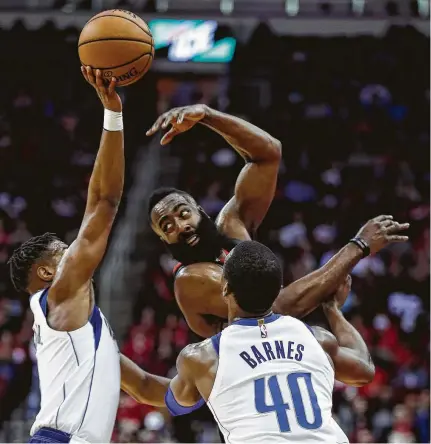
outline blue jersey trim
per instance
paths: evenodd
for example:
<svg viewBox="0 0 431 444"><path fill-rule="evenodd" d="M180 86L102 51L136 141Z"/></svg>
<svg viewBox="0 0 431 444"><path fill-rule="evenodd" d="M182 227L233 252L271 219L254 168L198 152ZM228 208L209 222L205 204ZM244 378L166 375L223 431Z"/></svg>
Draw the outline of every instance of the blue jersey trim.
<svg viewBox="0 0 431 444"><path fill-rule="evenodd" d="M43 291L43 292L39 300L40 305L43 313L46 319L47 313L47 300L49 287Z"/></svg>
<svg viewBox="0 0 431 444"><path fill-rule="evenodd" d="M102 329L102 320L99 308L96 306L94 306L93 311L89 320L93 328L94 336L95 347L95 351L97 351L100 342Z"/></svg>
<svg viewBox="0 0 431 444"><path fill-rule="evenodd" d="M205 404L205 400L202 398L194 405L190 407L185 407L180 405L176 400L172 391L170 387L169 387L167 392L165 396L165 403L169 412L173 416L178 416L187 414L193 412L201 407Z"/></svg>
<svg viewBox="0 0 431 444"><path fill-rule="evenodd" d="M314 337L315 336L314 332L310 326L304 322L303 323L306 328L307 326L307 328L311 333Z"/></svg>
<svg viewBox="0 0 431 444"><path fill-rule="evenodd" d="M54 429L46 427L43 427L36 432L30 439L29 443L69 443L71 439L71 435L67 433Z"/></svg>
<svg viewBox="0 0 431 444"><path fill-rule="evenodd" d="M279 314L270 313L269 315L263 317L247 318L240 318L231 323L233 324L231 325L253 326L259 326L258 321L262 319L263 319L265 324L270 323L275 321L281 317L281 315Z"/></svg>
<svg viewBox="0 0 431 444"><path fill-rule="evenodd" d="M218 355L219 355L220 343L221 336L222 332L219 332L219 333L211 337L211 340L214 348L217 354Z"/></svg>

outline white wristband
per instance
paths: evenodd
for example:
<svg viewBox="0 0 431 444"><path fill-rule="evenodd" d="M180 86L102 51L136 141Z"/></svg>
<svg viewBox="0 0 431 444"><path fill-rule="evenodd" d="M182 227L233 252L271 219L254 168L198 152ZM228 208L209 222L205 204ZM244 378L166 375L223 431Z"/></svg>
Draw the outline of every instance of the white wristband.
<svg viewBox="0 0 431 444"><path fill-rule="evenodd" d="M103 126L104 130L109 131L122 131L123 129L123 121L122 112L117 112L106 109L104 111L104 121Z"/></svg>

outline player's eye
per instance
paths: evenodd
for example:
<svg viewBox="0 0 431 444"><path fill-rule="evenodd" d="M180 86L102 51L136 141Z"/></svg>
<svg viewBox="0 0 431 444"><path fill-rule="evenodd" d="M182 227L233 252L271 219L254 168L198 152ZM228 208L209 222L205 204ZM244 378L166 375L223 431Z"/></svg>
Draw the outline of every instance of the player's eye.
<svg viewBox="0 0 431 444"><path fill-rule="evenodd" d="M170 222L168 222L162 225L162 231L166 233L170 231L172 231L173 227L173 224Z"/></svg>
<svg viewBox="0 0 431 444"><path fill-rule="evenodd" d="M180 217L186 217L190 214L190 210L188 209L184 209L180 211Z"/></svg>

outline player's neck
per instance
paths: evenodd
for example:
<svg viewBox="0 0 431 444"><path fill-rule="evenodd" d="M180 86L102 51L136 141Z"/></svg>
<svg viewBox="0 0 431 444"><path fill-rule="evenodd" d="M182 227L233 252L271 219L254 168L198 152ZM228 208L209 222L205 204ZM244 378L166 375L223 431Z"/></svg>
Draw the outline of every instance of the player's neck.
<svg viewBox="0 0 431 444"><path fill-rule="evenodd" d="M26 290L30 297L31 296L40 291L44 290L50 286L51 284L51 282L47 282L40 280L31 284L30 284Z"/></svg>
<svg viewBox="0 0 431 444"><path fill-rule="evenodd" d="M261 314L254 314L250 313L240 310L236 311L232 316L233 317L229 317L229 323L231 323L237 320L242 319L259 319L263 318L272 314L272 310L270 309L265 312Z"/></svg>

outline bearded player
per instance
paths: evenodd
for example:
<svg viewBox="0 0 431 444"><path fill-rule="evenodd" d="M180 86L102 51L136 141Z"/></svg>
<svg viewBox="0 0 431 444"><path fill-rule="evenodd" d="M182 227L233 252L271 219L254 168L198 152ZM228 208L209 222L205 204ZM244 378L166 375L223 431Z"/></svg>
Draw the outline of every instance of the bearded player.
<svg viewBox="0 0 431 444"><path fill-rule="evenodd" d="M227 307L223 302L221 285L222 267L226 256L239 242L252 239L266 214L274 196L281 157L281 144L269 134L244 120L216 111L204 105L195 105L170 110L159 117L147 134L151 136L159 130L168 130L161 140L162 146L170 143L175 136L192 128L197 124L205 126L221 135L244 160L245 164L237 179L234 195L222 210L214 223L188 192L171 188L163 188L155 191L149 200L148 213L152 229L160 238L179 264L174 269L174 288L176 300L191 329L201 337L210 337L219 331L227 319ZM371 253L376 253L391 242L406 242L409 238L398 233L408 228L409 224L399 224L390 216L381 215L371 220L323 267L282 289L272 308L277 313L299 317L306 315L332 294L361 259Z"/></svg>

